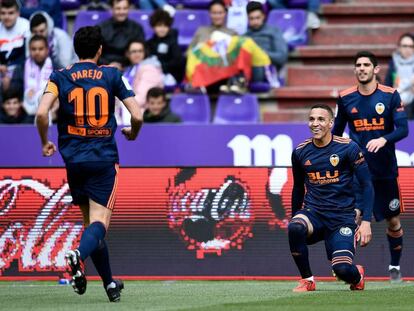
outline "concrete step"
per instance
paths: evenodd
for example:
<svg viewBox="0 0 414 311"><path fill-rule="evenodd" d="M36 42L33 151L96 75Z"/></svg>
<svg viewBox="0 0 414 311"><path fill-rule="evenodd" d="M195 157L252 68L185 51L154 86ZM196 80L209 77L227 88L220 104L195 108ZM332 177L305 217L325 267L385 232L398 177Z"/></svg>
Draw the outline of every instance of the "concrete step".
<svg viewBox="0 0 414 311"><path fill-rule="evenodd" d="M287 74L286 85L290 87L313 86L330 86L334 87L344 85L352 85L357 83L354 73L354 67L352 63L348 65L289 65L287 69ZM382 82L384 80L388 67L389 66L382 66L379 76Z"/></svg>
<svg viewBox="0 0 414 311"><path fill-rule="evenodd" d="M276 99L277 104L280 109L303 108L308 108L314 104L320 103L324 103L332 105L336 105L335 104L340 91L349 87L353 84L345 86L288 86L279 88L274 90L274 95Z"/></svg>
<svg viewBox="0 0 414 311"><path fill-rule="evenodd" d="M355 24L349 25L350 24L344 25L339 24L335 25L324 25L312 34L312 45L343 45L341 44L350 45L362 45L371 44L375 45L384 44L396 44L397 41L400 35L406 32L412 32L414 28L414 23L392 23L388 24L376 23L372 24L362 25Z"/></svg>
<svg viewBox="0 0 414 311"><path fill-rule="evenodd" d="M264 111L262 114L262 122L265 123L278 123L301 122L306 122L308 118L309 110L308 108L303 108L301 109L279 109L276 111Z"/></svg>
<svg viewBox="0 0 414 311"><path fill-rule="evenodd" d="M328 23L370 23L377 22L381 23L396 22L406 22L408 23L413 21L414 9L414 1L400 2L390 2L392 1L384 2L359 2L345 3L338 3L326 4L322 6L322 14Z"/></svg>
<svg viewBox="0 0 414 311"><path fill-rule="evenodd" d="M353 59L357 52L364 50L370 51L376 55L380 63L388 63L391 55L396 48L395 44L385 44L381 45L315 45L298 47L295 51L290 54L290 58L299 60L305 64L353 64Z"/></svg>

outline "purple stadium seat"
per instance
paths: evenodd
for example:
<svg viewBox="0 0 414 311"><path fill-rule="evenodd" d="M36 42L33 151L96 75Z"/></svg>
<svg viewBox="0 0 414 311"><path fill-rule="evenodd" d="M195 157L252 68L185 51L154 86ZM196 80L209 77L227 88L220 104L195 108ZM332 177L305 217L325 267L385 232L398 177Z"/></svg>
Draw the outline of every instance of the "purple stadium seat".
<svg viewBox="0 0 414 311"><path fill-rule="evenodd" d="M249 84L249 88L250 92L255 93L265 93L269 91L270 89L270 84L267 82L252 82Z"/></svg>
<svg viewBox="0 0 414 311"><path fill-rule="evenodd" d="M62 10L72 10L77 9L81 6L81 2L77 0L61 0L61 6Z"/></svg>
<svg viewBox="0 0 414 311"><path fill-rule="evenodd" d="M63 11L62 13L62 25L61 29L65 30L67 33L68 29L68 25L66 13L65 15Z"/></svg>
<svg viewBox="0 0 414 311"><path fill-rule="evenodd" d="M153 33L152 27L151 27L149 22L152 11L140 10L130 10L129 14L129 18L134 21L140 24L142 27L144 31L146 41L152 37Z"/></svg>
<svg viewBox="0 0 414 311"><path fill-rule="evenodd" d="M181 117L182 121L185 123L200 123L205 124L210 122L210 101L208 96L203 94L176 94L171 97L170 106L172 111Z"/></svg>
<svg viewBox="0 0 414 311"><path fill-rule="evenodd" d="M111 17L111 12L107 11L79 11L74 22L73 33L74 34L79 28L87 26L94 26Z"/></svg>
<svg viewBox="0 0 414 311"><path fill-rule="evenodd" d="M198 27L210 25L210 20L208 12L204 10L177 10L174 19L173 27L177 29L179 34L178 37L178 42L181 47L184 48L188 47Z"/></svg>
<svg viewBox="0 0 414 311"><path fill-rule="evenodd" d="M295 9L275 9L277 10L272 10L269 14L267 21L268 24L279 27L282 31L284 37L288 44L291 49L295 48L296 46L305 45L308 43L308 35L306 27L307 17L307 13L305 10Z"/></svg>
<svg viewBox="0 0 414 311"><path fill-rule="evenodd" d="M259 104L256 96L251 94L246 94L244 95L220 95L218 99L217 104L215 116L213 122L217 124L240 123L255 123L259 122Z"/></svg>
<svg viewBox="0 0 414 311"><path fill-rule="evenodd" d="M209 4L212 1L210 0L182 0L182 4L187 8L200 9L204 9L208 8Z"/></svg>

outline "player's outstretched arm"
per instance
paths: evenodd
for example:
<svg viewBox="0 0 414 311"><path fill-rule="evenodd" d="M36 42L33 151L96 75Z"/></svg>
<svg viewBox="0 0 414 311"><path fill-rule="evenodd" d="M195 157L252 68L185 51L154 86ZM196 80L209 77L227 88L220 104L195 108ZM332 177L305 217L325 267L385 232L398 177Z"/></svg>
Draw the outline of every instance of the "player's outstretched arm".
<svg viewBox="0 0 414 311"><path fill-rule="evenodd" d="M135 140L142 126L143 122L143 118L138 104L134 97L128 97L123 100L123 103L131 115L131 127L127 127L122 129L121 131L124 136L129 140Z"/></svg>
<svg viewBox="0 0 414 311"><path fill-rule="evenodd" d="M41 99L36 116L36 123L37 127L41 140L42 148L42 152L44 156L49 156L53 155L56 150L56 147L53 142L48 141L48 137L49 115L49 111L57 97L53 94L48 92L44 93Z"/></svg>

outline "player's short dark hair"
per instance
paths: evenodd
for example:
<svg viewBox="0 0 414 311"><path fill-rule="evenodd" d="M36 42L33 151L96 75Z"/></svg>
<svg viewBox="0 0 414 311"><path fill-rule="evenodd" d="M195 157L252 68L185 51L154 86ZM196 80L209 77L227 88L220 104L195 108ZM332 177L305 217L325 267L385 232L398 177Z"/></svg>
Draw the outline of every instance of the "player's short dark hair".
<svg viewBox="0 0 414 311"><path fill-rule="evenodd" d="M74 48L76 53L80 59L86 59L95 57L99 49L103 43L103 38L101 32L100 27L96 26L85 26L87 27L82 27L75 33L74 40Z"/></svg>
<svg viewBox="0 0 414 311"><path fill-rule="evenodd" d="M119 2L123 1L125 0L110 0L109 3L111 7L115 6L113 5ZM127 0L128 4L131 5L131 1L129 0Z"/></svg>
<svg viewBox="0 0 414 311"><path fill-rule="evenodd" d="M33 28L34 28L44 23L47 25L47 21L45 16L41 13L39 12L32 16L31 20L30 21L30 29L32 32Z"/></svg>
<svg viewBox="0 0 414 311"><path fill-rule="evenodd" d="M149 98L157 98L162 96L163 100L166 101L166 93L164 89L159 87L153 87L149 89L146 96L146 99L148 102Z"/></svg>
<svg viewBox="0 0 414 311"><path fill-rule="evenodd" d="M48 47L48 43L47 39L43 36L39 35L34 35L30 38L29 43L29 48L31 44L36 41L40 41L44 42L44 43L47 49Z"/></svg>
<svg viewBox="0 0 414 311"><path fill-rule="evenodd" d="M15 7L18 11L20 8L19 3L15 0L3 0L1 1L0 2L0 8L11 8Z"/></svg>
<svg viewBox="0 0 414 311"><path fill-rule="evenodd" d="M12 99L16 98L20 101L22 101L23 97L22 90L16 87L10 87L10 88L5 91L4 90L3 97L3 103L10 99Z"/></svg>
<svg viewBox="0 0 414 311"><path fill-rule="evenodd" d="M407 37L411 39L414 43L414 35L411 33L404 33L399 37L398 42L399 45L402 39Z"/></svg>
<svg viewBox="0 0 414 311"><path fill-rule="evenodd" d="M265 13L263 6L260 2L255 1L251 1L250 3L249 1L246 7L246 11L248 15L249 14L254 11L261 11L264 15Z"/></svg>
<svg viewBox="0 0 414 311"><path fill-rule="evenodd" d="M173 19L168 12L165 11L161 9L158 9L154 11L150 18L150 23L151 27L154 27L158 25L164 25L170 28L173 22Z"/></svg>
<svg viewBox="0 0 414 311"><path fill-rule="evenodd" d="M223 0L213 0L209 3L208 8L209 12L211 10L212 6L217 5L221 5L227 12L227 9L225 4Z"/></svg>
<svg viewBox="0 0 414 311"><path fill-rule="evenodd" d="M373 65L374 67L378 66L378 61L376 57L372 52L368 51L361 51L357 53L354 58L354 65L355 65L359 58L365 57L370 59L370 61Z"/></svg>
<svg viewBox="0 0 414 311"><path fill-rule="evenodd" d="M332 119L334 118L334 114L332 108L329 106L325 104L316 104L311 107L310 111L314 109L322 109L327 111Z"/></svg>

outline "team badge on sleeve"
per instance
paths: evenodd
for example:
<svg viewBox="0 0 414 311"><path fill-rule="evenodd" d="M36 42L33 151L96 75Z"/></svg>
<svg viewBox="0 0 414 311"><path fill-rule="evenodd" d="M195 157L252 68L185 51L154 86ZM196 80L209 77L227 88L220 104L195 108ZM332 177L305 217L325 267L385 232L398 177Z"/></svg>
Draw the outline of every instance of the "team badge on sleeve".
<svg viewBox="0 0 414 311"><path fill-rule="evenodd" d="M376 104L375 108L376 112L380 115L384 112L385 108L385 105L382 103L380 102Z"/></svg>
<svg viewBox="0 0 414 311"><path fill-rule="evenodd" d="M338 155L336 154L332 154L330 157L330 163L335 167L337 166L340 160Z"/></svg>

